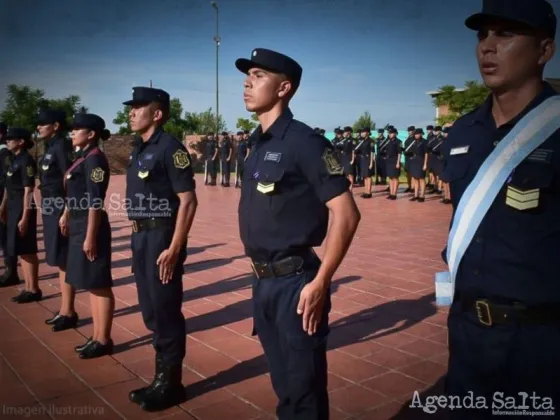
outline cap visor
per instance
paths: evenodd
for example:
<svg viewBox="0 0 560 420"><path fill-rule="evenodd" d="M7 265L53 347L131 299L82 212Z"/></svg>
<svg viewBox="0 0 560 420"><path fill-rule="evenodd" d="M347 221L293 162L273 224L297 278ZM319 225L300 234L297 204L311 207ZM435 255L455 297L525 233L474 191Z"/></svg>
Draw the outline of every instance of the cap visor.
<svg viewBox="0 0 560 420"><path fill-rule="evenodd" d="M242 58L240 58L236 60L235 65L238 70L243 73L247 74L251 68L256 67L258 67L256 63L248 59Z"/></svg>
<svg viewBox="0 0 560 420"><path fill-rule="evenodd" d="M511 23L525 26L528 28L534 28L533 24L522 19L513 19L506 16L488 13L478 13L468 17L465 21L465 26L470 29L476 31L480 30L489 22L507 22Z"/></svg>
<svg viewBox="0 0 560 420"><path fill-rule="evenodd" d="M129 106L138 106L147 105L152 102L148 101L130 100L122 103L124 104L122 105Z"/></svg>

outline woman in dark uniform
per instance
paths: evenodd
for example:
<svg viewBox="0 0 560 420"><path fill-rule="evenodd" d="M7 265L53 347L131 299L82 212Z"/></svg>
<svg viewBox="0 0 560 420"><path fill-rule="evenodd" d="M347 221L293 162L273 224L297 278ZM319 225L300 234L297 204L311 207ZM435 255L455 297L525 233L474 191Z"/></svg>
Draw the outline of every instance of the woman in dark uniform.
<svg viewBox="0 0 560 420"><path fill-rule="evenodd" d="M392 126L389 130L389 140L386 147L384 149L386 153L385 163L386 165L386 174L389 179L389 194L387 199L396 200L399 183L399 178L401 170L401 158L402 142L396 137L397 133L397 129Z"/></svg>
<svg viewBox="0 0 560 420"><path fill-rule="evenodd" d="M372 198L372 181L374 157L374 150L375 144L373 140L370 136L371 132L370 128L363 128L361 131L362 136L355 151L360 163L360 176L364 181L365 190L361 197L367 199Z"/></svg>
<svg viewBox="0 0 560 420"><path fill-rule="evenodd" d="M344 173L350 182L350 190L352 190L355 181L354 177L355 155L354 151L354 147L356 143L352 135L352 128L348 126L344 128L343 136L343 140L339 143L341 143L341 147L340 162L344 169Z"/></svg>
<svg viewBox="0 0 560 420"><path fill-rule="evenodd" d="M69 234L69 249L66 280L75 290L86 290L90 292L91 305L94 330L93 335L84 345L76 347L82 359L88 359L98 357L112 353L113 345L111 338L111 329L114 310L114 296L112 290L113 283L111 272L111 230L107 214L103 208L109 181L109 165L104 154L98 147L99 139L106 140L111 136L106 129L104 120L95 114L77 114L72 123L72 142L77 152L77 158L66 174L66 196L67 206L61 220L61 229Z"/></svg>
<svg viewBox="0 0 560 420"><path fill-rule="evenodd" d="M441 203L446 204L451 204L451 198L449 184L445 177L445 168L446 162L444 158L447 154L446 152L447 144L446 138L447 139L450 127L443 127L442 131L443 135L443 140L441 144L437 150L433 152L437 158L440 165L440 174L435 173L439 178L442 184L443 191L444 197L440 201Z"/></svg>
<svg viewBox="0 0 560 420"><path fill-rule="evenodd" d="M41 111L37 123L37 131L45 143L45 153L39 164L43 233L47 266L58 267L61 296L60 310L52 317L46 320L46 324L51 325L53 331L61 331L77 327L78 317L74 306L75 296L75 291L66 281L66 260L68 252L68 238L63 235L59 226L59 222L64 210L64 176L72 162L72 152L71 143L65 138L66 115L64 111L51 109Z"/></svg>
<svg viewBox="0 0 560 420"><path fill-rule="evenodd" d="M411 201L425 202L425 197L426 181L425 181L428 162L428 157L426 145L426 141L422 138L424 133L422 128L417 128L414 132L414 142L409 150L412 154L409 160L409 170L414 182L414 196L409 200Z"/></svg>
<svg viewBox="0 0 560 420"><path fill-rule="evenodd" d="M0 218L6 222L6 254L10 257L20 257L25 281L25 288L20 293L11 300L18 303L25 303L36 302L42 300L42 294L38 284L37 229L37 211L33 197L34 193L36 169L36 162L28 152L33 145L31 138L31 133L27 130L19 128L13 128L8 131L5 137L8 149L14 154L6 175L6 192L0 206Z"/></svg>

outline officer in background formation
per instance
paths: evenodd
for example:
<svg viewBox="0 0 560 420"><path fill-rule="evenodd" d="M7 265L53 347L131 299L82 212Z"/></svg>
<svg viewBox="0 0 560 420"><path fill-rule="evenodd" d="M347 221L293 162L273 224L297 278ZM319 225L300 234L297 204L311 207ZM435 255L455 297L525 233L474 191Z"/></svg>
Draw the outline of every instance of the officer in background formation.
<svg viewBox="0 0 560 420"><path fill-rule="evenodd" d="M221 186L226 187L230 187L231 163L231 158L233 151L233 146L231 141L227 132L222 132L222 137L219 142L220 167L221 181Z"/></svg>
<svg viewBox="0 0 560 420"><path fill-rule="evenodd" d="M515 408L544 412L551 410L558 416L560 408L560 387L557 382L560 369L560 288L558 269L558 251L560 247L560 130L547 137L540 125L547 121L556 129L558 120L558 100L533 117L534 109L547 100L560 99L553 87L543 81L543 69L554 56L557 21L552 5L544 0L484 0L482 11L469 17L464 24L478 34L477 59L483 81L491 92L484 104L455 122L447 139L444 177L450 184L455 217L451 228L450 243L456 244L448 250L456 268L455 292L448 319L449 362L446 392L461 399L470 394L487 400L487 409L451 410L452 419L492 419L492 403L498 392L502 401L515 398ZM482 182L490 177L501 183L496 191ZM542 142L519 146L531 137ZM471 242L460 232L474 232ZM506 163L519 162L513 170ZM520 401L521 391L530 397ZM532 123L521 121L524 116L530 118ZM473 194L464 200L467 189ZM508 411L508 405L499 408Z"/></svg>
<svg viewBox="0 0 560 420"><path fill-rule="evenodd" d="M333 130L335 135L335 136L332 142L337 158L341 161L342 161L341 157L343 145L343 131L339 128L341 127L338 127Z"/></svg>
<svg viewBox="0 0 560 420"><path fill-rule="evenodd" d="M425 139L423 137L424 132L422 128L417 128L414 132L413 142L408 149L410 154L408 171L413 179L414 191L414 196L409 200L412 201L425 202L426 174L428 159L426 147L427 147Z"/></svg>
<svg viewBox="0 0 560 420"><path fill-rule="evenodd" d="M217 142L214 137L214 133L208 131L207 136L205 143L205 185L216 186L217 170L217 158L219 150Z"/></svg>
<svg viewBox="0 0 560 420"><path fill-rule="evenodd" d="M382 151L385 163L387 177L389 178L389 194L386 199L397 200L397 195L399 183L399 178L401 171L401 158L402 142L397 137L398 130L394 127L390 127L389 130L389 140L386 146Z"/></svg>
<svg viewBox="0 0 560 420"><path fill-rule="evenodd" d="M329 141L316 133L308 126L294 119L288 105L299 86L302 70L299 64L287 56L265 49L254 49L250 59L238 59L235 66L247 76L244 83L244 97L247 110L259 116L260 125L253 135L256 140L255 148L249 157L239 207L240 236L254 271L253 290L254 325L269 364L273 387L278 398L276 414L280 420L329 420L329 400L327 388L327 357L328 316L331 307L330 286L332 278L349 247L359 222L360 215L349 189L349 183ZM312 249L322 244L327 232L330 210L333 214L323 263Z"/></svg>
<svg viewBox="0 0 560 420"><path fill-rule="evenodd" d="M416 189L413 183L413 178L410 173L409 163L411 155L411 147L413 147L415 140L415 133L416 129L415 126L408 126L408 136L404 143L403 152L405 160L405 166L404 168L406 173L407 179L407 188L403 191L406 193L414 192Z"/></svg>
<svg viewBox="0 0 560 420"><path fill-rule="evenodd" d="M384 129L378 129L378 136L376 140L376 152L375 156L376 172L376 184L382 185L386 185L386 171L385 162L381 153L381 152L385 147L388 140L384 136Z"/></svg>
<svg viewBox="0 0 560 420"><path fill-rule="evenodd" d="M245 163L249 153L248 143L246 139L244 138L245 134L243 131L238 131L237 134L236 164L235 173L236 173L235 188L241 188L242 184L242 180L244 171Z"/></svg>
<svg viewBox="0 0 560 420"><path fill-rule="evenodd" d="M64 211L64 177L73 160L73 153L71 144L67 139L65 134L67 122L65 112L57 109L45 109L40 112L37 121L37 129L39 136L44 142L44 154L39 164L42 222L43 220L43 236L47 265L59 268L59 282L61 297L60 309L50 318L45 321L55 332L75 328L78 322L78 315L75 310L75 290L66 280L66 270L68 251L68 237L63 235L59 223Z"/></svg>
<svg viewBox="0 0 560 420"><path fill-rule="evenodd" d="M446 139L449 135L450 127L443 127L442 131L443 135L443 140L440 147L435 148L432 152L438 161L438 165L436 165L437 171L439 171L439 175L436 171L437 176L438 176L442 183L443 193L443 198L439 201L442 203L448 205L452 203L451 198L449 183L445 176L445 172L444 169L446 165L445 157L447 156L447 149L448 143Z"/></svg>
<svg viewBox="0 0 560 420"><path fill-rule="evenodd" d="M343 138L340 150L340 161L343 167L344 173L348 179L350 183L349 189L352 190L354 185L354 179L355 157L354 148L356 143L352 135L353 130L350 126L346 126L343 131Z"/></svg>
<svg viewBox="0 0 560 420"><path fill-rule="evenodd" d="M0 245L2 249L4 262L5 270L2 276L0 276L0 287L7 287L17 285L20 281L17 270L17 257L11 257L7 255L6 243L7 237L6 223L0 223ZM0 200L3 200L4 196L6 193L6 179L13 156L6 144L7 125L0 121Z"/></svg>
<svg viewBox="0 0 560 420"><path fill-rule="evenodd" d="M426 128L426 137L425 137L428 142L432 140L434 136L435 136L433 132L434 130L434 126L432 125L428 125Z"/></svg>
<svg viewBox="0 0 560 420"><path fill-rule="evenodd" d="M11 301L21 304L41 301L42 297L42 292L39 287L38 280L38 269L39 263L37 253L37 211L34 196L36 169L36 162L27 150L33 148L32 133L22 128L9 128L5 136L7 147L12 152L13 157L6 173L6 190L0 208L0 221L6 223L6 256L15 258L20 257L26 287L16 296Z"/></svg>
<svg viewBox="0 0 560 420"><path fill-rule="evenodd" d="M105 128L105 120L94 114L76 114L71 124L73 145L77 151L77 158L65 174L66 208L60 222L60 227L69 237L67 271L66 282L75 290L86 290L90 293L91 310L93 322L93 335L82 345L75 347L81 359L92 359L112 354L113 344L111 337L111 330L115 305L115 299L112 291L113 283L111 268L111 229L108 216L104 208L104 203L110 179L109 164L105 155L98 147L99 142L110 139L110 133Z"/></svg>
<svg viewBox="0 0 560 420"><path fill-rule="evenodd" d="M437 143L444 139L441 133L442 127L437 125L434 130L434 134L431 140L427 142L427 149L429 158L428 162L429 178L429 183L427 186L427 193L431 194L433 193L440 194L441 192L439 186L439 180L435 172L434 168L438 163L434 163L436 159L433 155L433 149Z"/></svg>
<svg viewBox="0 0 560 420"><path fill-rule="evenodd" d="M371 128L365 127L360 130L361 137L355 150L356 157L360 162L360 174L364 181L365 190L361 197L365 199L372 198L372 178L374 170L374 160L375 144L373 140L370 136L371 134Z"/></svg>
<svg viewBox="0 0 560 420"><path fill-rule="evenodd" d="M139 136L131 153L127 176L126 202L131 203L128 210L129 218L132 222L132 265L138 292L138 300L146 328L154 332L154 340L156 372L154 380L149 386L131 391L129 398L147 411L161 410L184 401L184 389L182 385L182 364L186 351L185 319L181 309L183 296L183 265L186 258L186 242L195 214L197 205L194 176L190 156L181 142L164 131L163 126L169 118L170 104L169 94L163 90L136 86L133 90L133 99L123 103L130 106L130 127ZM146 207L147 198L149 203L157 203Z"/></svg>

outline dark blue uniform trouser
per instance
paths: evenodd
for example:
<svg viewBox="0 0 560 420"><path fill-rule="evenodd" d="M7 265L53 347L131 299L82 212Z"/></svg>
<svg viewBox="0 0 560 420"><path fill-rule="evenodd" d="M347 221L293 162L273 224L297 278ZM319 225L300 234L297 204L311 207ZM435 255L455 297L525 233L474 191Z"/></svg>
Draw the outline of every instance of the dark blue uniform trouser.
<svg viewBox="0 0 560 420"><path fill-rule="evenodd" d="M303 329L302 316L297 314L297 307L301 291L305 285L313 279L316 273L314 270L276 278L253 279L253 312L255 328L264 350L269 366L273 388L279 400L276 413L280 420L329 420L329 402L327 390L327 359L328 315L331 307L330 294L326 300L320 325L315 335L310 337Z"/></svg>
<svg viewBox="0 0 560 420"><path fill-rule="evenodd" d="M169 247L175 227L171 226L136 232L132 233L133 270L137 287L139 303L144 321L147 328L154 333L153 344L157 354L162 357L165 366L174 366L181 365L186 353L186 338L185 319L181 310L183 298L183 286L182 282L183 266L186 256L186 246L181 249L171 282L165 284L161 282L157 260L161 253Z"/></svg>
<svg viewBox="0 0 560 420"><path fill-rule="evenodd" d="M221 161L221 169L222 183L225 184L229 184L230 182L231 166L231 162L224 158L222 158Z"/></svg>
<svg viewBox="0 0 560 420"><path fill-rule="evenodd" d="M537 403L542 406L545 397L553 398L555 416L544 416L544 418L560 418L560 328L559 324L539 325L496 325L488 327L479 323L476 314L462 311L458 302L453 304L448 321L450 357L446 382L446 391L449 395L461 397L472 393L475 405L477 396L485 397L490 411L485 413L479 409L463 410L449 410L451 419L465 419L482 420L491 417L493 401L495 410L509 410L505 403L507 397L516 397L515 408L524 405L518 392L526 392L530 398L534 394L541 399ZM536 411L536 408L528 398L525 403L526 411ZM530 418L526 416L501 415L505 418Z"/></svg>
<svg viewBox="0 0 560 420"><path fill-rule="evenodd" d="M206 177L205 182L216 183L217 171L217 161L218 160L214 161L210 159L207 159L205 164L206 166Z"/></svg>

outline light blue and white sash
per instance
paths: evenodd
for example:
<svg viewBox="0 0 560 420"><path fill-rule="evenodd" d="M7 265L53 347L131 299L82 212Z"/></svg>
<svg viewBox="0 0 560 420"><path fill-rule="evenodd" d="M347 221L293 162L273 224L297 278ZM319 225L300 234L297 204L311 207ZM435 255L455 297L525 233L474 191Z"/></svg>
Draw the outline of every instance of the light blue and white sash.
<svg viewBox="0 0 560 420"><path fill-rule="evenodd" d="M447 260L449 272L436 273L435 279L436 295L436 305L449 306L452 302L455 290L455 281L458 269L463 256L471 242L483 219L499 192L514 169L528 156L560 128L560 95L556 95L547 99L532 110L519 121L510 132L495 148L482 165L460 200L455 213L447 245Z"/></svg>

